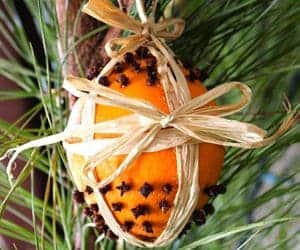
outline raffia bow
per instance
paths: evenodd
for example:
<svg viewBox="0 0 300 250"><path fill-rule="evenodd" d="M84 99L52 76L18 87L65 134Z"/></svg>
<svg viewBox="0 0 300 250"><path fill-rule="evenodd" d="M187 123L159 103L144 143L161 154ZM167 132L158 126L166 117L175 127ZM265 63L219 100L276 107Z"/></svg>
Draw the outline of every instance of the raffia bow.
<svg viewBox="0 0 300 250"><path fill-rule="evenodd" d="M166 114L147 101L128 97L108 88L100 86L97 82L70 76L65 79L64 88L79 98L72 111L67 128L61 133L27 143L10 151L15 151L7 167L8 175L12 180L11 167L18 154L27 149L63 141L69 159L72 154L80 154L86 158L86 163L82 170L82 181L81 186L90 185L93 189L97 203L106 222L115 234L135 245L151 247L166 245L175 239L182 230L190 217L197 203L199 191L198 176L198 144L203 142L243 148L254 148L263 146L272 142L288 130L293 124L296 114L291 113L276 132L271 136L265 139L266 131L252 124L232 120L223 118L242 110L251 100L251 90L244 84L237 82L225 83L192 100L182 69L175 60L172 53L165 43L163 39L173 39L180 36L184 28L184 21L180 19L170 19L155 23L154 16L157 1L155 1L151 16L147 17L141 0L136 1L141 23L129 17L106 0L90 0L83 8L84 12L112 26L131 31L134 35L122 38L113 39L107 43L106 48L107 53L112 59L98 76L108 75L116 62L120 61L123 55L127 52L136 50L140 45L147 46L152 54L157 58L160 81L164 89L170 113ZM178 186L178 190L174 202L174 207L164 231L154 242L143 241L122 230L119 224L114 217L99 189L112 181L118 176L143 152L153 152L176 147ZM94 124L94 108L96 104L114 106L130 110L132 114L114 120ZM96 166L109 157L126 153L126 157L117 170L107 178L99 182L95 180L93 172ZM210 106L209 103L234 89L239 89L242 94L240 101L236 103L222 106ZM94 133L114 133L122 135L116 138L93 140Z"/></svg>

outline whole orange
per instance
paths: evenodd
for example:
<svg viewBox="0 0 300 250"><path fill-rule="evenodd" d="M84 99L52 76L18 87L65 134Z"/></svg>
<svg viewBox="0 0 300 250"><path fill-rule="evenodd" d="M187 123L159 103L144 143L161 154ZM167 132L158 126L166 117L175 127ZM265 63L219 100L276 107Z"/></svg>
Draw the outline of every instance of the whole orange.
<svg viewBox="0 0 300 250"><path fill-rule="evenodd" d="M144 153L137 158L120 176L111 183L110 187L104 188L103 191L107 202L111 208L115 217L123 228L141 239L146 239L153 240L161 234L169 218L178 186L175 149L173 148L151 153ZM149 101L162 111L168 113L169 111L164 92L159 80L159 76L156 70L156 60L144 47L134 55L128 52L125 56L125 61L116 65L114 70L109 76L100 78L99 83L105 85L130 97L139 98ZM224 155L224 147L206 143L201 143L199 146L199 180L200 190L198 208L202 208L208 201L208 197L204 190L208 187L216 184L218 180L223 165ZM110 120L132 113L124 109L109 106L97 105L96 108L95 123ZM125 155L111 157L97 167L95 173L99 180L106 178L119 166ZM207 91L194 72L183 68L183 71L187 79L192 98L199 96ZM104 136L99 134L94 138L101 138ZM209 105L216 105L213 102Z"/></svg>

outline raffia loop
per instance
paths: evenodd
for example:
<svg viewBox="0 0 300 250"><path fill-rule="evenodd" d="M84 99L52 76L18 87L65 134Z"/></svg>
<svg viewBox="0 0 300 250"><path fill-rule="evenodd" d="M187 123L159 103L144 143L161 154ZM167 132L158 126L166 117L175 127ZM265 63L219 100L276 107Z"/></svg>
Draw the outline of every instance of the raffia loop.
<svg viewBox="0 0 300 250"><path fill-rule="evenodd" d="M188 138L195 143L199 143L203 142L227 146L233 146L243 148L255 148L263 146L272 142L289 129L293 124L297 115L291 112L275 134L266 138L267 132L253 124L222 118L237 113L248 105L251 99L251 91L248 86L238 82L225 83L209 91L198 97L191 100L169 114L165 114L160 111L150 103L146 101L125 96L113 90L103 87L92 81L76 77L68 77L64 83L64 88L79 97L87 96L91 93L96 94L95 103L115 106L133 111L137 115L133 116L131 115L105 123L102 131L98 126L96 133L111 133L110 127L115 127L120 129L120 119L125 124L129 124L134 127L147 127L159 124L161 129L168 128L174 128L181 132L176 134L177 139L183 137L177 141L183 142L183 138ZM241 90L241 97L238 102L231 104L219 106L207 106L211 102L236 89ZM120 130L125 134L129 133L133 130L128 127L129 131ZM167 140L164 149L169 148Z"/></svg>
<svg viewBox="0 0 300 250"><path fill-rule="evenodd" d="M128 51L134 51L137 47L137 45L142 45L146 43L147 41L146 37L144 36L138 35L134 35L126 38L116 38L112 39L106 43L105 48L107 55L112 58L115 58L126 53Z"/></svg>
<svg viewBox="0 0 300 250"><path fill-rule="evenodd" d="M240 111L248 105L251 100L251 91L248 86L239 82L232 82L223 84L192 100L184 74L164 40L177 38L182 34L184 27L184 21L180 19L171 19L154 22L154 17L157 1L154 0L153 14L147 17L141 0L135 0L141 22L131 18L117 8L108 0L90 0L84 7L84 12L103 22L118 28L130 31L135 34L127 37L112 39L106 45L106 51L112 59L98 76L108 75L116 64L126 52L133 51L140 46L146 46L157 59L158 71L169 109L170 113L166 114L157 109L153 104L144 100L131 98L111 89L102 86L93 81L71 76L67 77L64 82L64 88L79 98L72 110L68 125L64 132L27 143L10 151L14 153L8 165L7 172L10 179L12 179L12 165L19 153L28 149L51 144L62 141L66 150L71 171L76 171L72 161L72 155L78 154L84 157L85 161L79 180L78 187L83 187L87 185L93 188L97 203L106 222L113 232L132 244L139 246L156 247L166 245L175 240L189 219L197 204L199 193L198 172L198 144L203 142L227 146L233 146L243 148L257 148L271 143L288 130L294 123L299 111L290 112L278 130L269 138L266 131L252 124L224 118ZM159 237L153 242L144 241L122 230L105 200L99 189L111 182L117 177L143 152L153 152L176 147L178 189L168 223ZM117 119L94 124L96 104L118 107L132 111L132 113ZM125 159L115 171L107 178L98 182L94 175L95 168L102 162L114 155L126 155ZM241 90L241 98L236 103L218 106L212 106L208 104L235 89ZM113 138L94 139L94 133L104 134L109 132L120 136Z"/></svg>
<svg viewBox="0 0 300 250"><path fill-rule="evenodd" d="M133 32L135 35L124 38L118 38L112 39L106 44L105 48L108 55L112 58L114 58L125 53L124 48L127 51L131 51L136 49L137 45L141 46L146 42L150 41L152 35L157 38L170 40L178 38L184 31L185 22L181 19L166 19L156 23L154 21L153 15L147 18L141 1L137 1L137 6L142 22L139 22L122 12L117 8L108 0L90 0L84 7L82 11L99 20L115 27Z"/></svg>
<svg viewBox="0 0 300 250"><path fill-rule="evenodd" d="M126 30L130 31L134 33L142 33L143 29L143 25L139 22L129 17L128 15L121 11L112 4L111 1L107 0L91 0L83 7L82 11L100 21L117 28Z"/></svg>
<svg viewBox="0 0 300 250"><path fill-rule="evenodd" d="M142 1L136 1L139 12L140 17L143 22L139 22L122 12L117 8L108 0L90 0L84 7L82 11L100 21L123 30L127 30L132 32L135 34L147 37L151 34L158 38L171 39L176 39L181 35L184 30L185 22L181 19L177 18L171 19L166 19L157 23L154 22L153 14L150 19L145 15L145 11L141 2ZM155 8L153 12L154 14Z"/></svg>

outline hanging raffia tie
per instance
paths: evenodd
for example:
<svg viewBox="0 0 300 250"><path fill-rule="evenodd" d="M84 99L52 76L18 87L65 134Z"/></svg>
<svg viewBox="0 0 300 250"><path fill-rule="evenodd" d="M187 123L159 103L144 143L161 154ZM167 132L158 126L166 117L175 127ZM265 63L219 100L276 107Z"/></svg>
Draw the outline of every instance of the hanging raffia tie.
<svg viewBox="0 0 300 250"><path fill-rule="evenodd" d="M9 151L14 153L9 161L7 173L12 182L12 165L19 153L27 149L51 144L62 141L68 154L79 154L85 157L86 161L82 174L82 186L88 185L93 188L98 205L106 222L113 232L130 243L139 246L153 247L165 245L176 239L189 219L197 203L199 191L198 178L198 144L203 142L243 148L254 148L261 147L273 142L290 128L298 115L297 111L289 113L286 119L275 133L271 137L266 137L266 131L252 124L232 120L224 118L241 110L251 101L251 90L244 84L237 82L225 83L196 98L191 99L186 80L179 65L175 60L172 53L165 43L164 39L175 39L182 34L184 27L184 21L180 19L169 19L154 23L154 17L157 1L154 1L152 14L147 18L142 2L138 0L136 2L139 15L142 22L132 19L118 9L107 0L90 0L83 11L99 20L115 27L133 32L131 36L113 39L107 43L106 50L111 59L99 76L107 75L112 71L113 67L123 56L127 52L133 51L142 46L146 46L156 58L158 63L158 70L169 108L170 114L163 113L150 103L146 101L128 97L108 88L100 86L96 81L91 81L81 78L69 76L64 80L64 88L79 98L72 111L68 125L64 132L30 142ZM111 211L99 189L113 181L117 177L143 152L154 152L174 147L176 148L178 185L178 189L168 223L159 237L153 242L144 241L122 230ZM88 118L96 104L120 107L132 111L132 114L113 120L95 124L87 122L74 122L79 117L84 121L88 119L93 120L93 116ZM96 166L111 156L121 154L127 155L116 171L104 180L97 182L93 173ZM208 103L228 93L235 88L241 91L241 97L238 103L220 106L207 106ZM121 134L120 137L93 140L94 133L112 133Z"/></svg>

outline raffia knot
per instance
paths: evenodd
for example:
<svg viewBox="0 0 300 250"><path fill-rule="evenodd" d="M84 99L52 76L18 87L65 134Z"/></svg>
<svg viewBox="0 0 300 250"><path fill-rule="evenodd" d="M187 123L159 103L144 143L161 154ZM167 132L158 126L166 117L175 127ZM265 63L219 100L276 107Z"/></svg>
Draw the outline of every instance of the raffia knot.
<svg viewBox="0 0 300 250"><path fill-rule="evenodd" d="M214 88L193 99L190 94L187 82L181 67L164 41L178 38L184 30L184 20L176 18L161 20L155 24L154 17L157 0L154 1L151 17L147 17L142 0L136 0L137 7L141 22L129 17L113 5L110 0L90 0L83 8L84 12L109 25L132 32L130 36L111 39L105 46L106 52L113 59L104 67L99 76L108 75L113 69L113 67L127 51L134 51L140 46L147 46L156 58L161 82L171 114L164 114L151 103L123 95L117 91L101 86L94 81L70 76L65 79L64 88L79 98L72 110L68 125L65 131L48 137L29 142L12 150L13 154L8 164L7 169L8 177L12 180L12 165L22 151L63 141L66 149L71 170L78 169L79 164L72 166L73 155L80 155L87 159L83 166L79 180L79 185L93 187L97 204L106 222L113 232L132 244L143 247L155 247L167 245L176 239L191 216L194 209L197 205L199 196L198 143L207 143L244 148L256 148L272 143L292 126L299 114L298 108L291 112L275 133L268 137L266 131L252 124L224 118L236 113L243 109L251 100L251 90L247 85L237 82L225 83ZM99 189L113 181L123 173L133 161L144 152L154 152L176 147L177 170L179 187L174 202L174 207L164 230L154 242L144 241L127 232L123 231ZM94 108L96 104L118 107L134 113L109 121L90 124L95 119ZM101 181L95 180L95 168L113 155L127 155L111 175ZM235 103L216 106L209 104L234 89L241 90L241 99ZM102 134L120 134L120 137L113 138L91 139L95 133ZM173 128L163 130L168 127Z"/></svg>
<svg viewBox="0 0 300 250"><path fill-rule="evenodd" d="M152 31L151 26L148 22L143 24L143 29L141 34L147 39L150 40L151 38L151 33Z"/></svg>
<svg viewBox="0 0 300 250"><path fill-rule="evenodd" d="M163 129L168 127L173 120L174 120L174 116L172 115L168 115L164 116L160 121L160 124Z"/></svg>

